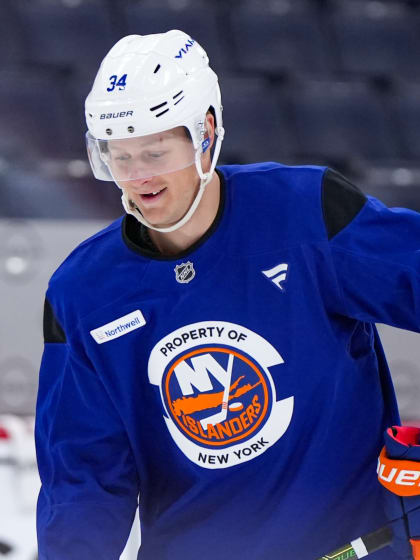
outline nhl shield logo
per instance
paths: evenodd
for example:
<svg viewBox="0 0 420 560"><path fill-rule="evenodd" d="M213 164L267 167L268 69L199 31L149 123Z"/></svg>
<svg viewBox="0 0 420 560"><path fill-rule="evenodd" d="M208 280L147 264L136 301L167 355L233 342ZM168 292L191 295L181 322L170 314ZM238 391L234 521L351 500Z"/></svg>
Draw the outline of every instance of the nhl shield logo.
<svg viewBox="0 0 420 560"><path fill-rule="evenodd" d="M195 271L192 263L189 260L188 262L177 265L174 269L177 282L182 283L189 283L195 276Z"/></svg>

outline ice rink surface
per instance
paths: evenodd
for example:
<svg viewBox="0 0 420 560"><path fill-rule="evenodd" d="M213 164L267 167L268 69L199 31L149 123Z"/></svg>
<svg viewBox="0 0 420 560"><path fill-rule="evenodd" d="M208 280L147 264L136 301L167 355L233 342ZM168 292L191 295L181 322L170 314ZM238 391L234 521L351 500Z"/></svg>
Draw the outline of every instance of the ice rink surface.
<svg viewBox="0 0 420 560"><path fill-rule="evenodd" d="M33 431L34 421L33 417L21 417L14 415L0 415L0 558L7 560L37 560L37 550L35 520L36 504L40 483L37 469ZM121 556L121 560L135 560L140 543L139 522L137 514L127 546Z"/></svg>

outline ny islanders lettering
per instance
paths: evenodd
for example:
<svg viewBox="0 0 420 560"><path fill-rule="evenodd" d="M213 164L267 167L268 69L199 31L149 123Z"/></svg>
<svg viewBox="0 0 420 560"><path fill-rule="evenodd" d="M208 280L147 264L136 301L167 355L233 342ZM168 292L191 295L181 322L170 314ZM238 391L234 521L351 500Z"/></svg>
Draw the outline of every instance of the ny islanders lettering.
<svg viewBox="0 0 420 560"><path fill-rule="evenodd" d="M166 382L168 402L173 417L182 431L194 440L220 446L242 439L252 433L260 423L267 410L267 388L265 380L256 366L236 351L220 348L208 348L204 352L196 351L177 361L170 371ZM213 379L221 386L221 390L215 390ZM220 364L228 358L227 368ZM238 375L239 367L242 374ZM174 396L180 392L181 396Z"/></svg>
<svg viewBox="0 0 420 560"><path fill-rule="evenodd" d="M270 368L285 362L277 349L260 335L242 325L218 320L208 320L185 325L167 334L156 343L151 352L148 364L148 375L151 383L159 388L162 401L163 420L175 443L190 461L205 469L224 469L252 460L262 454L279 440L288 428L293 414L294 396L278 399Z"/></svg>

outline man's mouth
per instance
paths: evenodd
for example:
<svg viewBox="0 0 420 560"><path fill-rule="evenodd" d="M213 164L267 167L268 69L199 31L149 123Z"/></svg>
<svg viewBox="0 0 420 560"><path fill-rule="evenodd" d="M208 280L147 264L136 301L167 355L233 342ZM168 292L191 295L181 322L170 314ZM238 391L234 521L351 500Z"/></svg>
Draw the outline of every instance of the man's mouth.
<svg viewBox="0 0 420 560"><path fill-rule="evenodd" d="M166 186L165 188L159 189L155 191L148 193L142 194L140 195L142 199L156 199L162 193L166 190Z"/></svg>

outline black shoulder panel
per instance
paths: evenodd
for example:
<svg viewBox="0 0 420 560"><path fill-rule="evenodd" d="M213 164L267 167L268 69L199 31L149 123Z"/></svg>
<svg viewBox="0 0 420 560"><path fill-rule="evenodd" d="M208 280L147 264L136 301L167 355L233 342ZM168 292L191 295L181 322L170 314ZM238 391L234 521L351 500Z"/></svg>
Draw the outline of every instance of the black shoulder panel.
<svg viewBox="0 0 420 560"><path fill-rule="evenodd" d="M336 171L331 169L327 169L324 175L322 187L322 202L324 219L328 235L328 240L332 238L348 225L355 217L363 207L367 199L365 195L354 185Z"/></svg>
<svg viewBox="0 0 420 560"><path fill-rule="evenodd" d="M47 298L45 298L43 323L44 341L46 343L66 343L66 338L65 333L54 314L54 311L50 303Z"/></svg>

